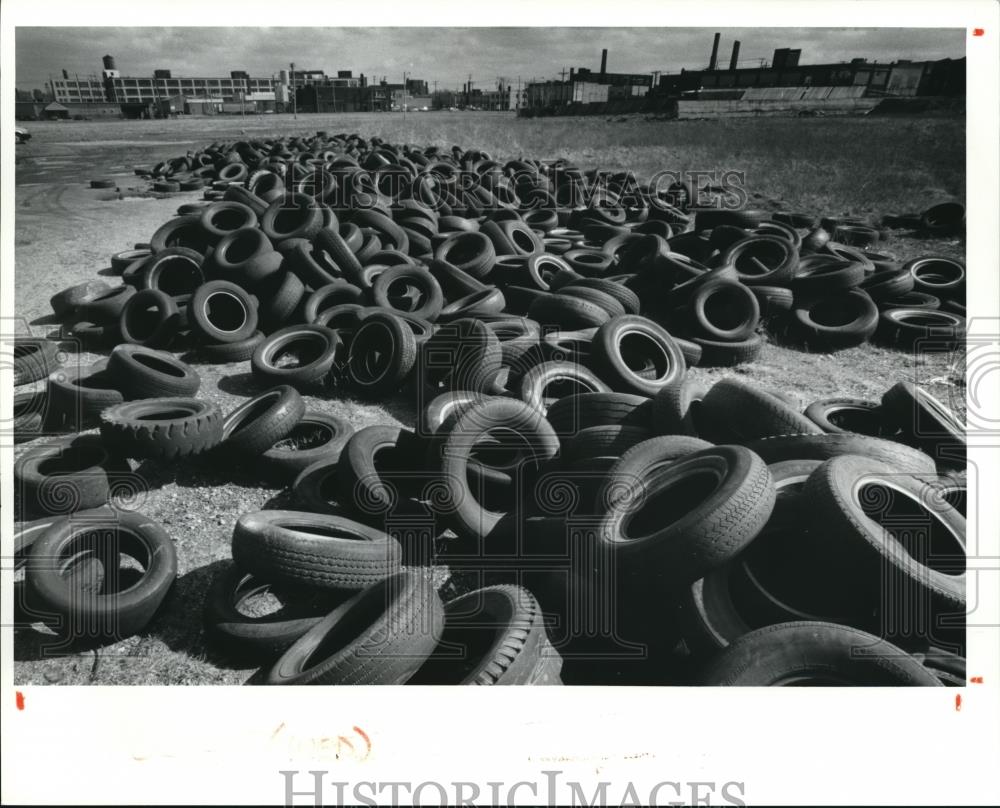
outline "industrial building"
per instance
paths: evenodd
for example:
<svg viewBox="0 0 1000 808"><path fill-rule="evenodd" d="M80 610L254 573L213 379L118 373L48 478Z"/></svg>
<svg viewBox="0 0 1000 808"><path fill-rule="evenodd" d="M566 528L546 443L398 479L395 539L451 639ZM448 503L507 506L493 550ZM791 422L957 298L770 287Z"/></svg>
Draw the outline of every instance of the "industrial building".
<svg viewBox="0 0 1000 808"><path fill-rule="evenodd" d="M965 59L928 61L898 60L894 62L869 61L865 58L854 58L847 62L815 64L801 64L801 49L780 48L775 50L770 63L752 67L738 67L741 42L734 41L728 68L719 67L720 34L716 32L707 70L681 70L680 74L661 75L655 93L671 96L702 94L707 98L721 98L712 91L721 91L768 87L779 88L842 87L862 88L866 97L934 95L956 96L965 94Z"/></svg>
<svg viewBox="0 0 1000 808"><path fill-rule="evenodd" d="M602 52L601 69L597 74L585 68L570 69L568 79L529 83L522 115L653 112L682 117L709 117L778 114L850 114L870 111L886 99L902 99L924 96L963 97L966 91L965 59L880 62L857 58L845 62L803 65L801 48L776 48L770 61L751 67L740 67L740 41L734 41L727 68L719 65L720 33L715 34L707 69L682 69L680 73L620 74L607 72L607 49Z"/></svg>
<svg viewBox="0 0 1000 808"><path fill-rule="evenodd" d="M611 73L607 71L607 49L603 49L600 70L594 73L588 68L570 68L568 79L529 83L524 94L524 107L533 111L564 105L577 104L581 105L605 103L615 100L646 97L653 85L653 74Z"/></svg>

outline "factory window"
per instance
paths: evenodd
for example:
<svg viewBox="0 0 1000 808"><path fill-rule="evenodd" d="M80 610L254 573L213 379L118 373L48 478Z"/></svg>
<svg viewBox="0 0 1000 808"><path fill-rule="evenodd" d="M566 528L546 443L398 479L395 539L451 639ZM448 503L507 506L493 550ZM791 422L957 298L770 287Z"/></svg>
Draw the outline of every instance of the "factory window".
<svg viewBox="0 0 1000 808"><path fill-rule="evenodd" d="M138 82L138 86L143 87L150 88L152 85L152 79L140 79Z"/></svg>
<svg viewBox="0 0 1000 808"><path fill-rule="evenodd" d="M122 81L124 85L129 87L133 87L137 86L137 79L123 79Z"/></svg>
<svg viewBox="0 0 1000 808"><path fill-rule="evenodd" d="M853 85L866 85L868 84L871 73L870 71L858 71L853 78Z"/></svg>

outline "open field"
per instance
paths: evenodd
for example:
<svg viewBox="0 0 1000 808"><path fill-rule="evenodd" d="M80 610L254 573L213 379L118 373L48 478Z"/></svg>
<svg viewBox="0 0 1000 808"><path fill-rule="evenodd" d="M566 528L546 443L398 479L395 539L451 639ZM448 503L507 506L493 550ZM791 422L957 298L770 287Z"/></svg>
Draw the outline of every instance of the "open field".
<svg viewBox="0 0 1000 808"><path fill-rule="evenodd" d="M16 314L24 330L43 335L53 330L49 297L66 286L106 274L110 255L147 239L182 203L200 198L200 192L160 196L146 192L146 183L132 174L133 165L147 165L215 141L326 130L379 136L393 142L482 148L501 160L524 155L544 159L563 157L584 168L630 169L642 178L660 170L744 170L753 206L835 215L871 216L921 209L945 197L964 198L964 121L938 118L759 119L726 122L575 119L518 119L500 114L427 113L407 115L272 116L154 121L31 123L32 141L18 148L15 204ZM51 658L46 651L47 636L29 627L18 631L15 646L15 678L20 683L107 684L242 684L254 668L216 654L202 636L201 613L205 593L214 575L229 564L232 526L241 512L290 504L289 493L256 482L251 469L219 470L201 461L169 465L147 462L139 469L150 485L137 507L167 528L178 548L179 578L162 612L143 634L101 649ZM711 379L735 375L798 395L804 403L831 395L875 399L895 381L910 378L964 414L964 361L947 353L918 361L904 354L869 345L830 355L804 353L769 342L757 363L734 369L693 369L694 376ZM203 380L200 395L228 410L258 391L244 363L233 365L195 365ZM358 427L379 422L413 424L413 406L402 398L378 406L307 396L308 407L347 417ZM895 236L881 248L905 260L928 252L962 257L965 239L945 242ZM117 178L120 192L89 190L87 179L104 176ZM72 363L88 364L100 357L83 352L69 356Z"/></svg>

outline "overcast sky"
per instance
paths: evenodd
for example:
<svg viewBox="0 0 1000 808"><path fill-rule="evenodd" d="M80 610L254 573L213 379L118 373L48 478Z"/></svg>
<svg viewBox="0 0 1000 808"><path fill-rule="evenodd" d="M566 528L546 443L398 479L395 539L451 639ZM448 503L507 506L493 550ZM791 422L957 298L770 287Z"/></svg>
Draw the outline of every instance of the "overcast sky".
<svg viewBox="0 0 1000 808"><path fill-rule="evenodd" d="M116 57L118 68L124 76L148 76L157 68L171 69L174 76L220 76L241 68L256 77L268 77L294 60L297 68L353 71L399 83L403 71L443 88L458 88L471 74L476 87L494 85L499 75L509 79L558 78L561 70L573 66L599 70L601 47L607 47L609 72L678 72L682 67L695 69L707 67L714 28L50 28L17 28L16 33L16 86L23 89L41 88L50 75L59 76L62 69L82 77L101 72L101 57L108 52ZM754 29L721 29L720 64L727 67L733 40L741 40L741 67L757 65L779 47L802 48L802 63L840 62L859 56L874 60L959 58L964 55L965 29L758 28Z"/></svg>

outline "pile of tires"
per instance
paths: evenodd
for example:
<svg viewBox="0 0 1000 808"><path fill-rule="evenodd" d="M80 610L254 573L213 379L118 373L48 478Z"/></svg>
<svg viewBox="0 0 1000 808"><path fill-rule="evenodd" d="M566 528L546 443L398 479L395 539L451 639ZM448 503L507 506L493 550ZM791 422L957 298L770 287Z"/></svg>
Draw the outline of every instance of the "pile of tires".
<svg viewBox="0 0 1000 808"><path fill-rule="evenodd" d="M936 684L964 657L964 430L948 408L911 384L897 383L877 402L836 398L808 403L731 379L704 386L687 369L739 365L760 355L764 321L773 336L822 351L848 347L874 337L905 349L953 350L963 338L964 271L959 263L930 256L901 265L874 250L880 231L853 221L688 208L684 189L657 190L623 173L583 172L563 162L494 161L484 152L395 146L374 138L319 136L221 144L157 167L156 176L212 181L203 202L185 205L144 244L111 258L123 284L82 283L51 298L68 333L111 355L74 375L61 368L53 342L22 340L18 383L47 378L47 390L14 402L24 429L101 430L23 453L14 471L24 507L51 515L38 536L63 535L87 513L120 514L114 490L136 461L209 463L251 469L270 485L290 487L298 510L244 514L235 522L232 569L214 585L205 607L205 631L219 647L259 664L269 683L730 683ZM402 391L416 404L416 424L360 428L306 406L303 395L382 400ZM260 393L227 414L198 396L199 374L171 353L182 349L204 363L247 363ZM107 596L111 562L98 540L76 565L61 560L58 577L79 602ZM276 616L249 617L240 605L265 590L290 605ZM475 582L445 601L430 574L440 564ZM885 583L922 603L917 621L883 598ZM50 564L52 547L39 541L29 556L28 576Z"/></svg>

